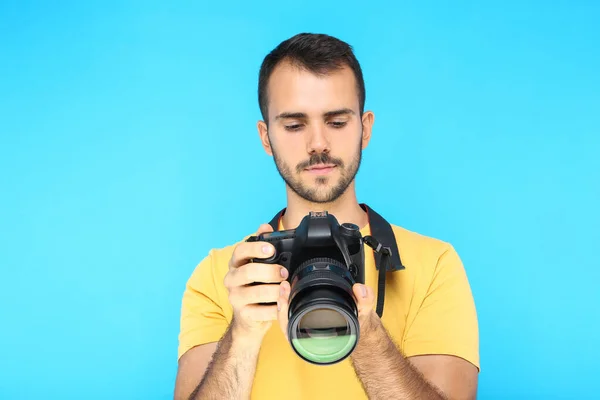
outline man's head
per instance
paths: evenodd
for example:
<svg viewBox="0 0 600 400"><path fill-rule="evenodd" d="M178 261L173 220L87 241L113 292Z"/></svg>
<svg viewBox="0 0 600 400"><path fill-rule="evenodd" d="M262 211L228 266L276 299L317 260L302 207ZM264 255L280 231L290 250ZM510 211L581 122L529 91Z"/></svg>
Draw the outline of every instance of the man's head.
<svg viewBox="0 0 600 400"><path fill-rule="evenodd" d="M273 155L278 171L289 187L302 198L315 203L325 203L334 201L345 192L354 179L360 165L362 151L368 144L374 117L372 112L364 112L365 92L361 68L349 45L331 36L315 34L299 34L281 43L264 59L259 76L259 103L263 119L257 124L263 146L269 155Z"/></svg>

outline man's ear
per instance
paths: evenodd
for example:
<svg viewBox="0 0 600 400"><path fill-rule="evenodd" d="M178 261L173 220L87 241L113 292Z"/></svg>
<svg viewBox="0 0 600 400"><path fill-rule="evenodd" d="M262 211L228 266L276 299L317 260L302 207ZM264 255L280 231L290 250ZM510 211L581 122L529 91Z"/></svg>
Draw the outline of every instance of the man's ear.
<svg viewBox="0 0 600 400"><path fill-rule="evenodd" d="M363 113L362 120L362 128L363 126L362 135L362 148L363 150L367 147L370 140L375 117L373 112L368 111Z"/></svg>
<svg viewBox="0 0 600 400"><path fill-rule="evenodd" d="M261 143L266 153L271 156L273 155L272 151L268 134L268 129L267 125L264 121L260 120L262 121L258 121L257 126L258 133L261 141Z"/></svg>

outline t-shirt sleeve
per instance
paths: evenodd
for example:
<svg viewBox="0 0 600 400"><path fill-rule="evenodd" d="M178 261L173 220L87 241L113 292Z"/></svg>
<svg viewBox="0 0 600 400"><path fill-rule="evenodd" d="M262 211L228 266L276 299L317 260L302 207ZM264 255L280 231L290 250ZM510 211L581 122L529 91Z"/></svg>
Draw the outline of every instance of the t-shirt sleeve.
<svg viewBox="0 0 600 400"><path fill-rule="evenodd" d="M447 250L439 257L431 282L420 307L417 312L404 337L403 351L407 357L416 355L441 354L458 356L472 363L479 369L480 365L479 354L479 338L477 314L473 296L463 264L454 248L449 244Z"/></svg>
<svg viewBox="0 0 600 400"><path fill-rule="evenodd" d="M200 262L187 282L182 299L178 353L178 359L187 351L196 346L220 340L229 325L219 299L217 288L218 280L215 269L213 251Z"/></svg>

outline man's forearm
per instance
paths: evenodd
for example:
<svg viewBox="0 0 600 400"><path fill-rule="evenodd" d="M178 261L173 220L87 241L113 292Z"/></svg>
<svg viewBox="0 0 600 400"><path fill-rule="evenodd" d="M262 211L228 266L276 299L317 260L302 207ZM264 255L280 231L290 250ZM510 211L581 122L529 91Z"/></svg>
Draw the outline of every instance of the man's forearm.
<svg viewBox="0 0 600 400"><path fill-rule="evenodd" d="M390 338L377 316L372 316L365 330L361 329L361 336L358 344L351 357L353 367L367 394L370 399L444 399L443 395L424 379L421 373L412 366L401 353Z"/></svg>
<svg viewBox="0 0 600 400"><path fill-rule="evenodd" d="M231 326L220 341L206 372L200 383L190 396L189 400L203 399L249 399L256 368L257 361L260 348L260 342L235 340Z"/></svg>

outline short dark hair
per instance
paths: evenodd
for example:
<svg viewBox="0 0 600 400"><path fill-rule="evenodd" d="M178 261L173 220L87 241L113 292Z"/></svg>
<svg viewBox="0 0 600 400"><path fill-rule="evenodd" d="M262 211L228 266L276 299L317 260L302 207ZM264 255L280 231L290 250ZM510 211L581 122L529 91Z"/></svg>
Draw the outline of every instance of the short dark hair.
<svg viewBox="0 0 600 400"><path fill-rule="evenodd" d="M258 97L260 110L264 121L268 124L268 96L267 89L268 81L276 66L283 61L287 61L298 67L303 68L315 74L324 75L347 66L352 69L355 76L359 98L359 110L361 117L363 113L366 95L364 81L361 67L353 52L353 48L347 43L334 37L324 34L300 33L282 42L265 57L261 66L259 74Z"/></svg>

